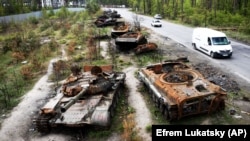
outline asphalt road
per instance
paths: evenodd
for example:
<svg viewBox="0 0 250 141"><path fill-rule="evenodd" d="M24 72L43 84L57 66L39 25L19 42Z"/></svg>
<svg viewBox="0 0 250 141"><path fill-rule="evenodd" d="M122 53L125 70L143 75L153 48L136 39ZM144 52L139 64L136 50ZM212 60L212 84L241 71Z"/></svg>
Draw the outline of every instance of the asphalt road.
<svg viewBox="0 0 250 141"><path fill-rule="evenodd" d="M191 43L192 39L192 35L193 29L192 27L185 26L169 22L166 20L161 20L162 24L162 27L153 27L151 26L151 22L153 19L153 17L136 14L131 12L127 9L120 8L116 8L117 12L127 21L133 23L134 19L137 18L140 20L141 26L145 27L150 28L155 31L155 32L173 40L181 44L187 48L195 52L193 54L198 53L203 56L209 61L214 63L214 65L218 66L224 69L225 71L233 73L237 76L249 83L250 83L250 46L230 39L233 49L233 56L229 59L214 59L207 55L198 51L194 50Z"/></svg>

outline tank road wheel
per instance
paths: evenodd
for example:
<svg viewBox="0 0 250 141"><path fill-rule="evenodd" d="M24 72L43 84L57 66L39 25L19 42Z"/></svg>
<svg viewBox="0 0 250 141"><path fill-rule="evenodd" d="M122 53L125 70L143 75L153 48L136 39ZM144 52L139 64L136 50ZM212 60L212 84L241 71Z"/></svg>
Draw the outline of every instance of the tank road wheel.
<svg viewBox="0 0 250 141"><path fill-rule="evenodd" d="M153 101L156 108L158 104L157 103L157 99L155 95L153 93Z"/></svg>
<svg viewBox="0 0 250 141"><path fill-rule="evenodd" d="M167 107L165 106L164 110L163 111L164 118L167 120L169 120L169 112Z"/></svg>
<svg viewBox="0 0 250 141"><path fill-rule="evenodd" d="M120 98L121 94L121 90L118 90L116 96L117 94L117 98Z"/></svg>
<svg viewBox="0 0 250 141"><path fill-rule="evenodd" d="M177 119L178 113L175 111L169 111L169 121L171 121L175 119Z"/></svg>
<svg viewBox="0 0 250 141"><path fill-rule="evenodd" d="M51 131L51 127L49 123L49 121L51 118L51 116L47 115L41 115L34 121L35 123L34 122L35 126L35 127L38 132L45 133L49 133Z"/></svg>
<svg viewBox="0 0 250 141"><path fill-rule="evenodd" d="M162 114L164 114L165 107L166 106L162 103L159 104L159 109Z"/></svg>
<svg viewBox="0 0 250 141"><path fill-rule="evenodd" d="M116 94L117 104L121 96L121 91L118 90Z"/></svg>
<svg viewBox="0 0 250 141"><path fill-rule="evenodd" d="M110 116L113 117L114 117L114 106L113 105L111 106L109 112L110 110Z"/></svg>
<svg viewBox="0 0 250 141"><path fill-rule="evenodd" d="M115 113L115 109L117 105L117 98L118 100L117 96L118 97L116 94L113 100L113 102L110 108L110 116L113 117L114 117Z"/></svg>
<svg viewBox="0 0 250 141"><path fill-rule="evenodd" d="M152 97L153 95L153 93L151 89L147 87L148 88L148 92Z"/></svg>
<svg viewBox="0 0 250 141"><path fill-rule="evenodd" d="M160 102L156 97L155 106L158 108L160 108L161 103Z"/></svg>
<svg viewBox="0 0 250 141"><path fill-rule="evenodd" d="M117 96L116 93L112 99L112 103L111 106L114 107L116 107L116 100Z"/></svg>
<svg viewBox="0 0 250 141"><path fill-rule="evenodd" d="M115 95L113 102L113 107L116 108L118 101L118 95Z"/></svg>

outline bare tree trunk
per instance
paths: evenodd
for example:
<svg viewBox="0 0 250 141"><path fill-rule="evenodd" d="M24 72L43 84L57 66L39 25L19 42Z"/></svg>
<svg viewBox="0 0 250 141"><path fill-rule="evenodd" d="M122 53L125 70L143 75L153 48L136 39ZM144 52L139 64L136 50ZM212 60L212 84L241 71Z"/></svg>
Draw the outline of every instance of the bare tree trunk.
<svg viewBox="0 0 250 141"><path fill-rule="evenodd" d="M232 5L233 8L232 13L235 13L236 11L236 0L233 0L233 7Z"/></svg>
<svg viewBox="0 0 250 141"><path fill-rule="evenodd" d="M244 6L243 15L246 16L247 15L247 11L248 7L247 8L248 4L248 0L244 0Z"/></svg>
<svg viewBox="0 0 250 141"><path fill-rule="evenodd" d="M178 0L173 0L173 19L175 19L178 15Z"/></svg>
<svg viewBox="0 0 250 141"><path fill-rule="evenodd" d="M181 21L183 21L184 15L184 7L183 9L184 5L184 0L181 0Z"/></svg>
<svg viewBox="0 0 250 141"><path fill-rule="evenodd" d="M212 9L212 3L213 5L212 0L207 0L207 8L210 12Z"/></svg>
<svg viewBox="0 0 250 141"><path fill-rule="evenodd" d="M54 0L51 0L50 3L52 8L54 8L53 1Z"/></svg>
<svg viewBox="0 0 250 141"><path fill-rule="evenodd" d="M191 0L191 7L196 7L196 0Z"/></svg>
<svg viewBox="0 0 250 141"><path fill-rule="evenodd" d="M217 14L217 12L216 14L217 10L218 2L215 0L214 3L214 18L216 18Z"/></svg>
<svg viewBox="0 0 250 141"><path fill-rule="evenodd" d="M146 2L145 1L147 0L143 0L143 13L146 14Z"/></svg>
<svg viewBox="0 0 250 141"><path fill-rule="evenodd" d="M43 8L47 8L47 4L46 0L43 0Z"/></svg>

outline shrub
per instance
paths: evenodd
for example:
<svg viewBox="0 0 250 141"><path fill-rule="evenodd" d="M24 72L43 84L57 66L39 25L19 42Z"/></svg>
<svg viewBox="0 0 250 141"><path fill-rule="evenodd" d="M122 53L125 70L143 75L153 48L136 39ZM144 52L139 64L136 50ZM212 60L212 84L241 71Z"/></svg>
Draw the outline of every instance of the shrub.
<svg viewBox="0 0 250 141"><path fill-rule="evenodd" d="M65 28L63 28L60 33L62 35L60 36L65 36L68 32L69 31Z"/></svg>
<svg viewBox="0 0 250 141"><path fill-rule="evenodd" d="M195 26L201 26L204 21L204 19L203 15L197 14L193 14L195 15L190 16L191 24Z"/></svg>
<svg viewBox="0 0 250 141"><path fill-rule="evenodd" d="M20 71L21 74L24 80L30 80L31 79L33 75L32 74L32 67L28 65L26 65L22 67Z"/></svg>
<svg viewBox="0 0 250 141"><path fill-rule="evenodd" d="M40 30L40 31L44 31L50 27L51 26L49 22L47 21L46 21L41 25Z"/></svg>
<svg viewBox="0 0 250 141"><path fill-rule="evenodd" d="M35 25L39 23L38 19L35 17L29 17L28 21L30 21L28 22Z"/></svg>

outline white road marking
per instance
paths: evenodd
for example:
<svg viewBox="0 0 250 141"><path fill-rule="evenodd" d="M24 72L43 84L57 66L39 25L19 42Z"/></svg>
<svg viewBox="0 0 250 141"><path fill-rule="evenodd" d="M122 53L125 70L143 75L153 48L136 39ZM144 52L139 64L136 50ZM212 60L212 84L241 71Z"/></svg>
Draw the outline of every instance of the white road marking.
<svg viewBox="0 0 250 141"><path fill-rule="evenodd" d="M247 78L241 74L237 72L233 72L240 77L245 80L249 83L250 83L250 79Z"/></svg>

